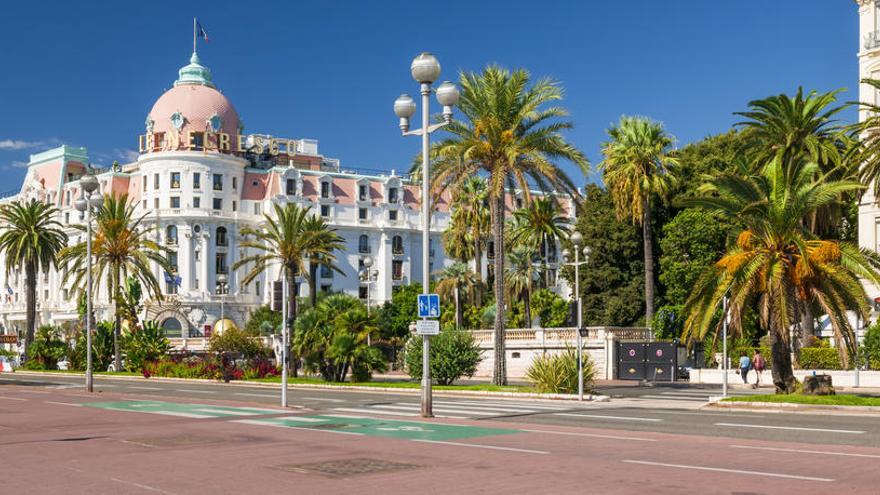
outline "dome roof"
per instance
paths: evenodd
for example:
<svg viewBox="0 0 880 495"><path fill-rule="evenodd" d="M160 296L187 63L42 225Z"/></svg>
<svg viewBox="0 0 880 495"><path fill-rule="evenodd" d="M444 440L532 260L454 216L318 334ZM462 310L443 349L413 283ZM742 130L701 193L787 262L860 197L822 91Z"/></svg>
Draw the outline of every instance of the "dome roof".
<svg viewBox="0 0 880 495"><path fill-rule="evenodd" d="M200 64L197 54L193 53L189 64L180 69L179 76L173 87L160 96L148 114L145 124L147 132L159 132L172 133L176 128L183 138L188 131L211 132L222 132L230 135L231 142L235 142L236 136L240 133L241 122L237 112L229 100L212 83L210 70Z"/></svg>

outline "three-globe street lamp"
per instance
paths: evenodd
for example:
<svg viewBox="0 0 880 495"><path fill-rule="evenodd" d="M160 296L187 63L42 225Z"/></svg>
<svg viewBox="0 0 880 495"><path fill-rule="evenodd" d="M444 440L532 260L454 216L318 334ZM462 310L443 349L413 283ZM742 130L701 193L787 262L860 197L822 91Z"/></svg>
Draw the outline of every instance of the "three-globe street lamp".
<svg viewBox="0 0 880 495"><path fill-rule="evenodd" d="M458 102L460 94L457 87L449 81L443 82L436 90L438 102L443 106L443 121L430 125L430 103L431 85L440 77L441 67L439 61L431 53L423 52L412 61L411 74L414 80L420 84L420 92L422 99L422 128L410 131L410 118L415 114L417 105L413 98L406 94L401 95L394 101L394 112L399 118L399 125L403 136L422 136L422 210L423 226L422 252L423 295L429 294L429 275L430 197L429 142L430 134L452 122L453 108ZM430 336L423 334L423 362L421 408L421 416L428 418L433 417L430 364Z"/></svg>
<svg viewBox="0 0 880 495"><path fill-rule="evenodd" d="M87 256L86 320L85 325L87 354L86 373L86 392L93 392L92 326L93 301L92 299L93 285L92 262L92 213L97 211L103 204L103 198L97 190L100 185L93 172L89 171L79 179L82 190L82 196L73 202L76 210L81 213L81 219L85 220L87 227L86 252Z"/></svg>
<svg viewBox="0 0 880 495"><path fill-rule="evenodd" d="M221 273L216 276L217 286L219 290L221 298L221 307L220 322L223 326L223 330L225 330L226 325L224 321L225 319L225 299L227 291L228 285L228 277L225 273Z"/></svg>
<svg viewBox="0 0 880 495"><path fill-rule="evenodd" d="M582 350L583 345L582 340L584 336L582 321L582 301L579 288L579 272L580 266L588 263L591 252L590 246L585 246L583 250L584 261L580 261L580 246L583 242L583 235L579 232L575 232L569 237L574 247L574 262L567 262L570 256L569 250L563 250L562 255L566 265L574 267L575 279L575 291L577 318L576 316L577 335L578 387L578 397L580 401L584 400L583 363Z"/></svg>
<svg viewBox="0 0 880 495"><path fill-rule="evenodd" d="M366 305L367 315L370 316L371 291L370 293L371 286L378 276L378 270L372 270L373 262L373 258L368 256L364 259L363 266L364 264L364 269L359 275L360 280L365 284L367 292L366 297ZM371 345L371 337L369 333L367 335L367 345Z"/></svg>

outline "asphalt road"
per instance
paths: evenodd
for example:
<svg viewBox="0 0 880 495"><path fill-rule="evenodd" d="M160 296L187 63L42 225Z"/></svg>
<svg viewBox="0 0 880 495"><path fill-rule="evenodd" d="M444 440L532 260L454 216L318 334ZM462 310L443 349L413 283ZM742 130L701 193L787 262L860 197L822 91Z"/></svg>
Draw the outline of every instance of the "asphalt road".
<svg viewBox="0 0 880 495"><path fill-rule="evenodd" d="M467 419L487 423L502 421L524 425L575 427L775 441L822 445L842 445L880 447L880 415L807 414L803 413L730 411L701 408L718 390L714 387L658 387L636 391L627 386L628 396L605 402L587 402L510 399L493 397L470 397L434 395L434 413L438 418ZM168 398L180 401L209 400L279 405L279 389L255 386L122 379L95 376L95 398L107 393L122 394L135 398ZM289 388L289 403L292 410L320 413L368 415L374 417L419 419L419 398L418 394L316 389ZM18 373L0 375L0 392L6 384L50 390L82 390L83 377L62 376L31 376ZM751 390L735 390L734 394L753 394Z"/></svg>

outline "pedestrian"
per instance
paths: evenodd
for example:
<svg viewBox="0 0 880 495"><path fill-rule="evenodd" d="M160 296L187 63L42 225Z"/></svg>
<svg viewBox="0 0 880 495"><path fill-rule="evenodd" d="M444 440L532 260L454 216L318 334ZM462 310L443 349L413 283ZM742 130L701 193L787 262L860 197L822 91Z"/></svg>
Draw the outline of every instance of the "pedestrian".
<svg viewBox="0 0 880 495"><path fill-rule="evenodd" d="M749 371L751 367L751 361L746 352L741 352L741 356L739 360L740 373L744 384L748 384L747 377Z"/></svg>
<svg viewBox="0 0 880 495"><path fill-rule="evenodd" d="M766 367L766 362L759 349L756 349L755 353L752 359L752 366L755 371L756 377L756 382L754 386L757 389L761 384L762 373Z"/></svg>

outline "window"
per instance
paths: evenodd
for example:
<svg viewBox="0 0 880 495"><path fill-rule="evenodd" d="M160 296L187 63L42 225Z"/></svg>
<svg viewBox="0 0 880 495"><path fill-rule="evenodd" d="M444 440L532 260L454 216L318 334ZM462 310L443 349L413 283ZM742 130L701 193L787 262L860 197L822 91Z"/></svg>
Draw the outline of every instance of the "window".
<svg viewBox="0 0 880 495"><path fill-rule="evenodd" d="M516 198L516 206L519 210L520 209L523 207L523 202L522 198Z"/></svg>
<svg viewBox="0 0 880 495"><path fill-rule="evenodd" d="M201 189L201 183L200 178L201 180L201 174L198 172L194 172L193 175L193 189Z"/></svg>
<svg viewBox="0 0 880 495"><path fill-rule="evenodd" d="M331 183L328 181L322 181L321 184L321 198L329 198L331 189L330 190Z"/></svg>
<svg viewBox="0 0 880 495"><path fill-rule="evenodd" d="M193 208L197 208L196 209L200 208L200 197L194 197L193 200Z"/></svg>
<svg viewBox="0 0 880 495"><path fill-rule="evenodd" d="M147 190L147 184L148 180L146 176L143 176L142 179L142 189L145 193Z"/></svg>
<svg viewBox="0 0 880 495"><path fill-rule="evenodd" d="M222 199L220 198L214 198L213 201L213 209L216 210L221 210L222 208Z"/></svg>
<svg viewBox="0 0 880 495"><path fill-rule="evenodd" d="M395 235L392 239L392 254L398 255L402 255L404 251L403 248L403 243L401 235Z"/></svg>
<svg viewBox="0 0 880 495"><path fill-rule="evenodd" d="M369 239L367 235L361 234L359 240L358 249L360 253L370 253Z"/></svg>
<svg viewBox="0 0 880 495"><path fill-rule="evenodd" d="M403 276L403 260L392 260L392 280L402 280Z"/></svg>
<svg viewBox="0 0 880 495"><path fill-rule="evenodd" d="M154 199L154 209L159 209L159 198L157 197L155 198Z"/></svg>
<svg viewBox="0 0 880 495"><path fill-rule="evenodd" d="M69 224L70 220L70 214L69 212L65 212L65 223L68 224Z"/></svg>
<svg viewBox="0 0 880 495"><path fill-rule="evenodd" d="M551 286L555 286L557 282L557 270L555 269L549 269L548 272L548 278L547 283Z"/></svg>
<svg viewBox="0 0 880 495"><path fill-rule="evenodd" d="M255 290L256 296L261 297L261 283L260 281L256 281L255 284Z"/></svg>
<svg viewBox="0 0 880 495"><path fill-rule="evenodd" d="M330 206L328 205L321 205L320 212L321 210L321 216L324 217L329 217L330 215Z"/></svg>
<svg viewBox="0 0 880 495"><path fill-rule="evenodd" d="M213 174L213 190L219 191L223 189L223 178L222 174Z"/></svg>
<svg viewBox="0 0 880 495"><path fill-rule="evenodd" d="M180 184L180 173L178 172L172 172L170 176L170 187L173 189L178 189L181 187Z"/></svg>
<svg viewBox="0 0 880 495"><path fill-rule="evenodd" d="M228 269L226 261L227 257L226 253L217 253L215 257L215 273L220 274L228 274Z"/></svg>
<svg viewBox="0 0 880 495"><path fill-rule="evenodd" d="M289 195L295 195L296 193L296 181L293 179L287 179L286 182L286 194Z"/></svg>
<svg viewBox="0 0 880 495"><path fill-rule="evenodd" d="M365 265L363 257L358 260L358 273L362 273L365 269Z"/></svg>
<svg viewBox="0 0 880 495"><path fill-rule="evenodd" d="M435 256L435 252L433 244L433 239L429 239L429 256Z"/></svg>
<svg viewBox="0 0 880 495"><path fill-rule="evenodd" d="M333 276L333 272L328 265L326 265L322 264L321 266L320 264L320 277L323 278L332 278Z"/></svg>
<svg viewBox="0 0 880 495"><path fill-rule="evenodd" d="M327 293L331 293L332 291L332 285L328 284L323 284L320 289L321 291L322 292Z"/></svg>
<svg viewBox="0 0 880 495"><path fill-rule="evenodd" d="M261 203L257 202L258 203L254 203L253 208L254 215L260 215L262 214L261 209Z"/></svg>
<svg viewBox="0 0 880 495"><path fill-rule="evenodd" d="M366 201L369 199L368 194L368 186L366 185L359 185L359 201Z"/></svg>
<svg viewBox="0 0 880 495"><path fill-rule="evenodd" d="M494 259L495 255L494 256L495 251L494 246L494 241L489 241L487 244L487 258L490 259Z"/></svg>
<svg viewBox="0 0 880 495"><path fill-rule="evenodd" d="M172 225L168 225L166 229L166 244L172 245L176 245L178 242L178 234L176 226Z"/></svg>
<svg viewBox="0 0 880 495"><path fill-rule="evenodd" d="M169 338L180 338L182 335L182 327L180 321L175 318L168 318L162 322L161 326L166 337Z"/></svg>
<svg viewBox="0 0 880 495"><path fill-rule="evenodd" d="M154 174L154 190L158 190L159 188L159 174L157 173L158 174Z"/></svg>
<svg viewBox="0 0 880 495"><path fill-rule="evenodd" d="M367 299L368 291L368 287L365 285L361 285L359 288L359 298L365 300Z"/></svg>
<svg viewBox="0 0 880 495"><path fill-rule="evenodd" d="M168 262L173 274L178 272L178 256L176 252L169 252L167 256Z"/></svg>
<svg viewBox="0 0 880 495"><path fill-rule="evenodd" d="M142 206L141 206L143 210L146 210L147 206L147 202L145 198L143 201L142 199Z"/></svg>
<svg viewBox="0 0 880 495"><path fill-rule="evenodd" d="M396 188L389 188L388 201L390 203L397 203L399 200L398 189Z"/></svg>
<svg viewBox="0 0 880 495"><path fill-rule="evenodd" d="M398 219L398 211L396 210L390 210L388 213L388 217L389 221L397 221Z"/></svg>
<svg viewBox="0 0 880 495"><path fill-rule="evenodd" d="M218 227L216 230L216 246L228 246L227 228L223 227Z"/></svg>
<svg viewBox="0 0 880 495"><path fill-rule="evenodd" d="M173 209L179 209L180 207L180 197L174 196L170 198L170 207Z"/></svg>
<svg viewBox="0 0 880 495"><path fill-rule="evenodd" d="M547 246L547 256L549 263L553 263L557 262L557 250L555 242L551 241Z"/></svg>
<svg viewBox="0 0 880 495"><path fill-rule="evenodd" d="M232 180L232 188L233 190L237 190L237 177L233 177Z"/></svg>
<svg viewBox="0 0 880 495"><path fill-rule="evenodd" d="M365 208L359 208L358 211L358 216L359 220L363 221L367 220L368 214L368 210Z"/></svg>
<svg viewBox="0 0 880 495"><path fill-rule="evenodd" d="M237 211L237 201L233 200L232 203L232 210L233 212Z"/></svg>

